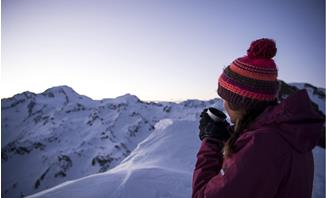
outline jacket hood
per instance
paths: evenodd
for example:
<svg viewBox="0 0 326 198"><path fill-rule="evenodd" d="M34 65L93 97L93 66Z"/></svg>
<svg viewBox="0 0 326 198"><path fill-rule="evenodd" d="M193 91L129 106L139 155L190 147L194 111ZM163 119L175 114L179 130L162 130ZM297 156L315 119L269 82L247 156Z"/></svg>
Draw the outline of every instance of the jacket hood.
<svg viewBox="0 0 326 198"><path fill-rule="evenodd" d="M249 128L249 130L264 127L273 128L271 131L279 133L280 136L297 151L302 153L303 152L311 151L317 144L321 135L321 131L325 121L323 116L313 109L312 105L306 90L300 90L289 97L276 106L268 107L257 119Z"/></svg>

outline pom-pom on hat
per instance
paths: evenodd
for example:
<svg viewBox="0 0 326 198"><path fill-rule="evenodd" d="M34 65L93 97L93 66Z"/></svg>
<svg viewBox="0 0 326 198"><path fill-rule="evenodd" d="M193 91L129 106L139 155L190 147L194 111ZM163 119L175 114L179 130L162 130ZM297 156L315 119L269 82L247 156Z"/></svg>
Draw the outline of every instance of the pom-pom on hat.
<svg viewBox="0 0 326 198"><path fill-rule="evenodd" d="M218 93L220 97L229 102L238 106L248 109L254 108L265 103L268 103L276 100L278 88L278 84L277 75L278 73L276 64L272 58L276 55L277 50L276 45L274 40L265 38L263 38L252 42L248 50L246 56L238 58L232 62L229 66L225 68L218 80Z"/></svg>

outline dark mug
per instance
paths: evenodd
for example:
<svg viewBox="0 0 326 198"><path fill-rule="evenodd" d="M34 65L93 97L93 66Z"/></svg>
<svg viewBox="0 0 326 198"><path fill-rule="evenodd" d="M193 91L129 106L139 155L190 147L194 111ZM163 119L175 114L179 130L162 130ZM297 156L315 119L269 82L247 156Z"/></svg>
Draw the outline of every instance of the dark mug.
<svg viewBox="0 0 326 198"><path fill-rule="evenodd" d="M215 108L211 107L209 109L208 107L207 113L210 118L215 122L224 122L226 118L226 115L221 111Z"/></svg>

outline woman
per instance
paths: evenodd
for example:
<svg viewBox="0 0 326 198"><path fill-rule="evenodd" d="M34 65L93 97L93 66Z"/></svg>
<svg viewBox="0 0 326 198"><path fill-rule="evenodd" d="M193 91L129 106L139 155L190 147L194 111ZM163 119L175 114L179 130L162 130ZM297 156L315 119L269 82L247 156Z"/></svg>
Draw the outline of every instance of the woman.
<svg viewBox="0 0 326 198"><path fill-rule="evenodd" d="M253 42L247 52L247 56L236 59L231 65L225 68L218 81L218 94L224 101L224 107L234 125L232 127L224 120L226 116L216 109L204 110L201 115L199 136L202 141L200 149L197 155L197 161L193 176L193 190L192 197L223 198L266 198L270 197L285 198L310 198L312 193L313 175L313 161L312 150L319 140L321 128L324 123L323 118L313 109L306 91L300 91L290 96L280 104L277 103L278 82L277 77L277 68L273 58L276 53L276 46L274 41L270 39L260 39ZM212 110L215 115L212 118Z"/></svg>

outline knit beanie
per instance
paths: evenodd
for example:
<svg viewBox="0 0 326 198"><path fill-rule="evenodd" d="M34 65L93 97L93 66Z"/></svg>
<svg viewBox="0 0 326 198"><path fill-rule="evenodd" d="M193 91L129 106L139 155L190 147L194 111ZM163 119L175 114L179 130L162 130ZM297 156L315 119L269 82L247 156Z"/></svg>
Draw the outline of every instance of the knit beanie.
<svg viewBox="0 0 326 198"><path fill-rule="evenodd" d="M240 107L251 109L276 100L278 89L278 83L277 76L278 72L276 64L272 58L276 55L277 49L274 40L263 38L252 42L247 52L247 55L236 59L227 67L224 70L218 80L218 95L225 100Z"/></svg>

